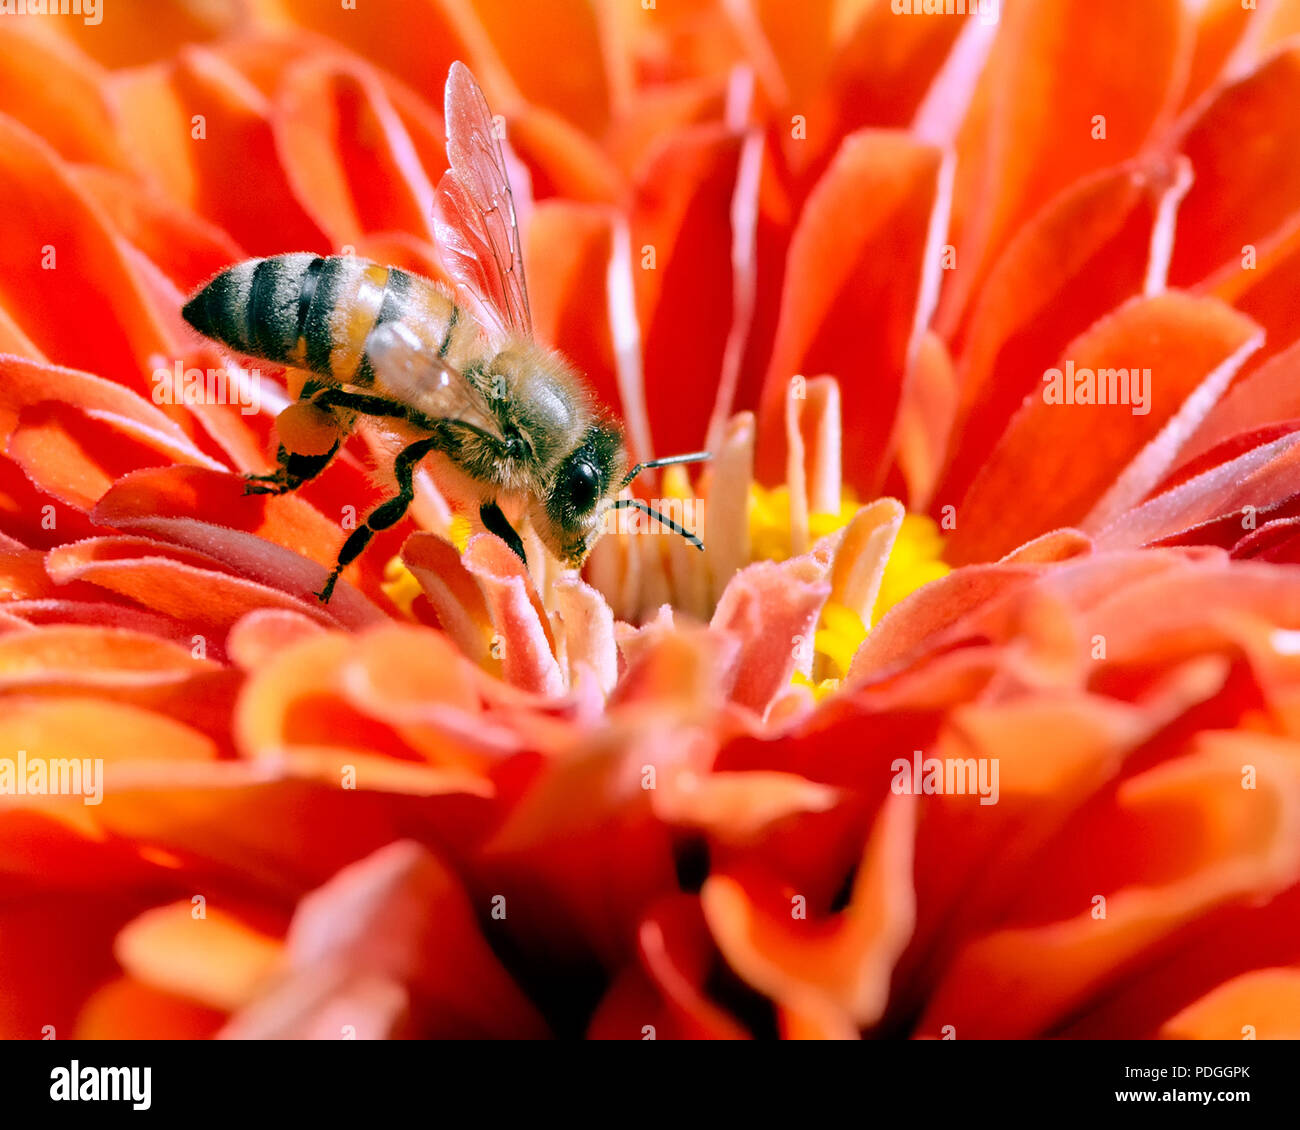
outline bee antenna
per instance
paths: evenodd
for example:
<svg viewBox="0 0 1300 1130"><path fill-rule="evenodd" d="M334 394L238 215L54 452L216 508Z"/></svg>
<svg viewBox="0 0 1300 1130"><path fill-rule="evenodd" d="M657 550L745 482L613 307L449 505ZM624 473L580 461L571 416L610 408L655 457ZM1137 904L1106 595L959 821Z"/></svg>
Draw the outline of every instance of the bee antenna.
<svg viewBox="0 0 1300 1130"><path fill-rule="evenodd" d="M644 500L632 498L621 498L614 500L611 504L611 509L632 508L640 510L673 532L679 534L690 544L702 551L706 548L700 538L683 527L655 510ZM683 461L680 456L676 461Z"/></svg>
<svg viewBox="0 0 1300 1130"><path fill-rule="evenodd" d="M711 459L711 452L704 451L667 457L639 463L632 468L622 481L618 489L623 490L643 471L672 465L707 461Z"/></svg>

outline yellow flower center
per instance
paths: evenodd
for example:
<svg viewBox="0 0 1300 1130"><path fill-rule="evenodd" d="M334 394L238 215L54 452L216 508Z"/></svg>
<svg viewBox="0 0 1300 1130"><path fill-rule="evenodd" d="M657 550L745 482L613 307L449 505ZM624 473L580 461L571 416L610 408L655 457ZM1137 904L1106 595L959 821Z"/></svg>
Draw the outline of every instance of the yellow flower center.
<svg viewBox="0 0 1300 1130"><path fill-rule="evenodd" d="M836 677L810 679L796 671L792 682L809 687L818 701L834 691L848 671L851 660L870 629L891 608L919 587L948 573L949 567L942 559L943 541L936 523L925 515L905 515L882 577L881 585L871 616L871 624L865 625L851 609L831 600L823 607L814 639L815 669L834 671ZM789 488L783 485L769 490L755 484L750 489L749 516L752 549L755 558L782 561L791 555ZM837 513L816 513L809 515L809 533L814 541L849 524L861 506L851 493L845 490Z"/></svg>
<svg viewBox="0 0 1300 1130"><path fill-rule="evenodd" d="M811 679L796 671L792 683L809 687L818 702L834 691L847 674L853 657L870 630L887 611L920 587L947 574L951 569L942 559L944 542L936 523L925 515L906 514L887 561L869 624L864 624L854 611L832 600L823 605L814 637L814 673L827 672L829 677ZM782 485L769 490L755 484L750 487L748 515L753 559L784 561L792 555L789 487ZM398 556L387 562L381 589L406 618L413 618L412 603L422 591L419 582ZM848 525L861 507L851 492L844 491L838 512L809 514L809 536L815 541ZM690 481L681 467L671 467L663 477L664 497L687 497L690 492ZM472 529L469 520L457 515L449 529L451 541L463 552Z"/></svg>

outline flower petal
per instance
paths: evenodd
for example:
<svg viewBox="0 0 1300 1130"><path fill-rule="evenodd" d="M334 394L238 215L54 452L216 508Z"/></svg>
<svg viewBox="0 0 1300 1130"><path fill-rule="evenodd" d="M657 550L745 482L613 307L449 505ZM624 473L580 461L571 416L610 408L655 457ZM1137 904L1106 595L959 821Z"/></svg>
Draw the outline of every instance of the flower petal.
<svg viewBox="0 0 1300 1130"><path fill-rule="evenodd" d="M1221 394L1247 352L1259 345L1255 325L1217 301L1173 293L1130 303L1070 343L1055 368L1042 376L1043 391L1025 403L963 501L946 553L950 561L967 562L1000 556L1039 532L1087 520L1102 524L1156 485L1186 437ZM1059 395L1073 376L1076 387L1084 388L1085 370L1095 376L1095 400L1102 401L1107 374L1123 371L1118 381L1140 377L1141 387L1106 391L1106 403L1074 403ZM1027 490L1023 467L1035 466L1034 486ZM1115 468L1126 468L1114 488ZM1095 420L1099 426L1084 427L1083 419ZM1045 382L1055 373L1059 387Z"/></svg>
<svg viewBox="0 0 1300 1130"><path fill-rule="evenodd" d="M832 163L809 196L791 242L786 268L781 313L762 395L760 418L760 479L779 482L785 459L784 407L792 376L828 373L839 379L845 418L854 424L845 431L843 461L855 486L868 495L880 486L905 374L917 346L927 293L937 281L937 240L942 231L948 191L941 152L899 133L864 130L846 137Z"/></svg>

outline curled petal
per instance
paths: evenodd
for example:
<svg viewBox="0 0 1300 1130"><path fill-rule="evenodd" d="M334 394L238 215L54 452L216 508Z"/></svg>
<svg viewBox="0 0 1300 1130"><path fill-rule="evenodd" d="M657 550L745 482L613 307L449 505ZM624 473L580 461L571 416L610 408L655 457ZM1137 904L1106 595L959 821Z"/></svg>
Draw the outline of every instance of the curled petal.
<svg viewBox="0 0 1300 1130"><path fill-rule="evenodd" d="M730 964L792 1014L800 1027L815 1023L819 1029L847 1034L876 1023L884 1013L893 967L911 935L915 912L911 878L912 840L915 834L916 806L912 798L888 797L881 808L864 851L847 908L839 917L824 922L791 914L789 900L769 899L770 905L759 905L743 880L723 875L709 877L700 896L710 929Z"/></svg>
<svg viewBox="0 0 1300 1130"><path fill-rule="evenodd" d="M812 636L819 612L829 593L825 567L809 556L781 564L760 562L741 571L728 585L711 620L711 629L737 636L741 645L730 673L732 700L762 715L790 679L798 664L810 665Z"/></svg>
<svg viewBox="0 0 1300 1130"><path fill-rule="evenodd" d="M548 620L542 611L532 583L519 560L500 539L489 534L473 537L464 556L465 565L479 585L495 630L503 677L515 687L545 695L557 695L565 689L564 676L556 660Z"/></svg>
<svg viewBox="0 0 1300 1130"><path fill-rule="evenodd" d="M479 930L473 908L456 876L427 850L408 840L394 843L345 869L300 903L284 945L288 969L280 983L233 1018L222 1034L227 1038L338 1038L349 1033L366 1039L415 1031L425 1035L536 1038L546 1035L545 1025L494 955Z"/></svg>
<svg viewBox="0 0 1300 1130"><path fill-rule="evenodd" d="M1156 234L1168 223L1189 179L1167 160L1146 160L1083 178L1053 199L1009 240L973 301L973 313L957 359L958 403L950 437L948 461L935 492L935 502L955 504L983 465L1027 396L1037 395L1043 375L1081 333L1124 302L1143 292L1154 266L1157 278L1163 278L1164 262L1157 263Z"/></svg>

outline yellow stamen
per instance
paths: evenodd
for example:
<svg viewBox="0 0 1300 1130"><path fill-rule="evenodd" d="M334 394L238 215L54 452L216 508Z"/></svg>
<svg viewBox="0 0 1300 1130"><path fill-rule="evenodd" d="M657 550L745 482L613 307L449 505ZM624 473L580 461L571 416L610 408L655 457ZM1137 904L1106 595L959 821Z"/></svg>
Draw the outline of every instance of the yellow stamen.
<svg viewBox="0 0 1300 1130"><path fill-rule="evenodd" d="M813 681L796 670L791 681L794 685L803 686L810 689L816 702L820 702L839 688L840 679L826 679L818 681Z"/></svg>
<svg viewBox="0 0 1300 1130"><path fill-rule="evenodd" d="M683 465L675 464L664 469L661 483L662 497L684 499L692 497L694 493L688 473Z"/></svg>
<svg viewBox="0 0 1300 1130"><path fill-rule="evenodd" d="M412 609L413 602L423 591L419 582L398 555L394 557L385 564L384 580L379 587L394 605L409 619L415 619ZM460 553L464 553L473 530L470 518L457 514L452 517L447 536Z"/></svg>
<svg viewBox="0 0 1300 1130"><path fill-rule="evenodd" d="M853 656L866 636L868 629L852 610L834 601L828 601L823 607L819 624L814 640L815 651L829 660L831 665L841 677L847 674Z"/></svg>
<svg viewBox="0 0 1300 1130"><path fill-rule="evenodd" d="M754 558L778 561L786 560L791 554L789 502L788 487L780 486L769 491L756 484L750 486L748 514L752 552Z"/></svg>
<svg viewBox="0 0 1300 1130"><path fill-rule="evenodd" d="M449 539L455 546L460 553L464 553L473 530L472 524L469 518L462 514L454 514L449 525L448 535Z"/></svg>
<svg viewBox="0 0 1300 1130"><path fill-rule="evenodd" d="M387 563L384 570L384 580L380 587L389 600L409 619L414 619L412 608L415 598L421 594L423 590L415 576L398 556L394 556Z"/></svg>

